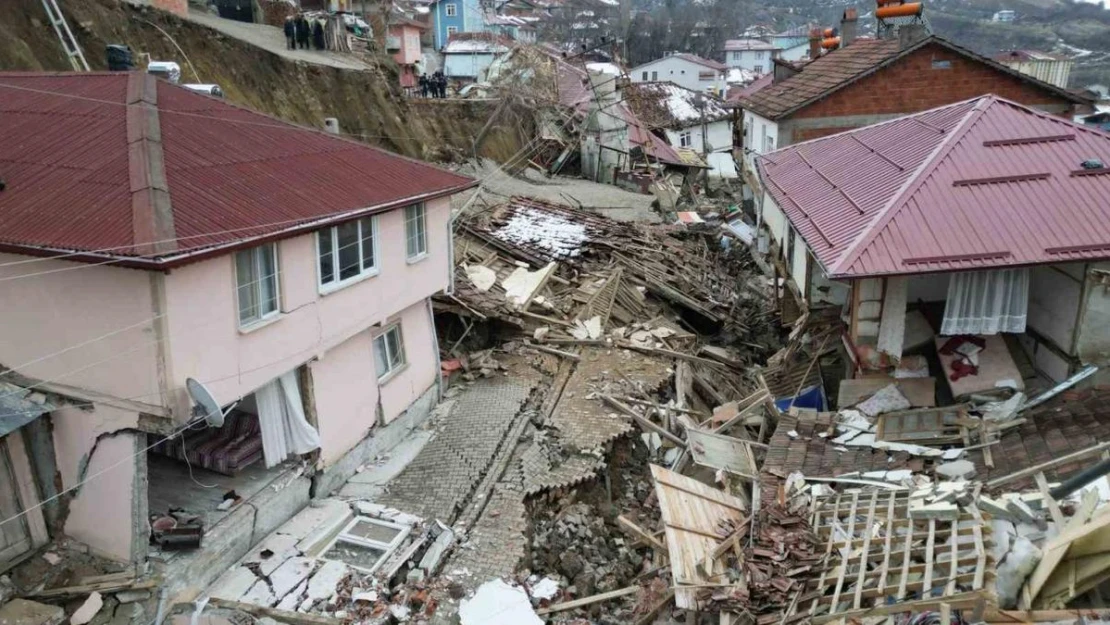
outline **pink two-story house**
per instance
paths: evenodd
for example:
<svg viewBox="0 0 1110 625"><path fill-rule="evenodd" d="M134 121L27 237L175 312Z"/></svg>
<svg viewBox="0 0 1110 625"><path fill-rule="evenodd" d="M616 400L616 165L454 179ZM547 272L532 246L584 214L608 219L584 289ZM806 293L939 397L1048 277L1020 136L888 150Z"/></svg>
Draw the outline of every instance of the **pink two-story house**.
<svg viewBox="0 0 1110 625"><path fill-rule="evenodd" d="M0 567L50 538L65 534L107 557L139 562L159 549L149 545L151 521L179 508L202 516L205 533L201 549L171 556L182 584L202 585L315 495L329 494L391 440L428 413L438 398L439 363L430 296L448 288L451 272L450 197L477 184L473 180L316 129L296 126L138 73L0 74L0 370L0 472L0 484L0 511L20 510L18 518L0 518ZM210 425L187 391L186 380L200 381L227 413L221 428ZM228 490L242 498L224 511L217 506Z"/></svg>
<svg viewBox="0 0 1110 625"><path fill-rule="evenodd" d="M396 14L389 22L387 40L387 47L393 54L393 58L400 68L400 83L403 88L410 88L417 86L419 77L422 72L420 66L422 62L421 35L428 25Z"/></svg>

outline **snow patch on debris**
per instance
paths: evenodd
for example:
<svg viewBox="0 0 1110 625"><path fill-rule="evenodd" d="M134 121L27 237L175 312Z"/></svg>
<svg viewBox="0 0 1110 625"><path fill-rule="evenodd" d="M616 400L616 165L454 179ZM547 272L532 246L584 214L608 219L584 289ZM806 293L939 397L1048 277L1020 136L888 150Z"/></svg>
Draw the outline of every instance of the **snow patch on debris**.
<svg viewBox="0 0 1110 625"><path fill-rule="evenodd" d="M561 215L543 212L530 208L520 208L508 220L504 226L493 232L494 236L504 241L524 246L532 246L546 250L554 256L571 258L579 256L582 246L588 239L585 225L573 222Z"/></svg>
<svg viewBox="0 0 1110 625"><path fill-rule="evenodd" d="M459 614L461 625L543 625L543 621L536 614L526 593L522 588L511 585L500 579L495 579L482 584L472 598L463 600L460 605Z"/></svg>

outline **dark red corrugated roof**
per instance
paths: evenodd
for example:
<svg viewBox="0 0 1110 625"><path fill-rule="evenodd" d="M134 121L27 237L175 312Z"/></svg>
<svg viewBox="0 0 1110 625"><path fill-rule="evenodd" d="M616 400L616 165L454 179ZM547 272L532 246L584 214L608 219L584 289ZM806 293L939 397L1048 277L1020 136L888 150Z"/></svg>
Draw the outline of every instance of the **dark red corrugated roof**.
<svg viewBox="0 0 1110 625"><path fill-rule="evenodd" d="M1081 163L1095 158L1110 166L1110 135L994 96L987 96L836 135L790 146L757 159L766 188L832 278L936 272L1110 258L1110 169L1083 170Z"/></svg>
<svg viewBox="0 0 1110 625"><path fill-rule="evenodd" d="M740 100L740 106L768 119L780 119L862 78L927 45L938 45L1056 94L1067 101L1086 103L1085 99L1064 89L1019 72L932 34L903 49L898 39L858 39L848 46L834 50L805 64L797 74L773 84Z"/></svg>
<svg viewBox="0 0 1110 625"><path fill-rule="evenodd" d="M75 252L113 249L110 255L134 259L147 253L144 225L168 223L177 246L149 262L165 264L200 249L228 245L262 236L279 236L346 217L404 205L412 201L450 194L476 185L473 180L345 138L301 127L137 73L29 74L0 72L0 176L8 186L0 195L0 244L10 250ZM129 151L129 121L132 140L136 136L139 106L126 104L143 84L149 99L156 98L156 125L146 132L160 135L172 220L151 216L151 204L134 198L157 196L143 181L145 159Z"/></svg>

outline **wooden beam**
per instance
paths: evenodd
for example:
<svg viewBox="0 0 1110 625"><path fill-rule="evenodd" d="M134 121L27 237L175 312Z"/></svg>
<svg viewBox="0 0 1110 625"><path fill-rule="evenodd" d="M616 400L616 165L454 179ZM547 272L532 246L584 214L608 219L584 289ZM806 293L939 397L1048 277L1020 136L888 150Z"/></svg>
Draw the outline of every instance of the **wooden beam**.
<svg viewBox="0 0 1110 625"><path fill-rule="evenodd" d="M572 353L552 348L534 344L529 342L525 342L526 347L540 352L549 354L576 361L580 361L580 356Z"/></svg>
<svg viewBox="0 0 1110 625"><path fill-rule="evenodd" d="M629 416L639 425L644 429L650 432L654 432L676 444L679 448L686 448L687 444L685 440L675 435L669 431L645 418L633 409L619 400L611 396L605 395L600 397L606 403Z"/></svg>
<svg viewBox="0 0 1110 625"><path fill-rule="evenodd" d="M667 553L667 547L652 534L622 515L618 516L618 525L625 531L634 537L646 543L655 549L665 554Z"/></svg>
<svg viewBox="0 0 1110 625"><path fill-rule="evenodd" d="M209 599L209 604L221 608L245 612L257 617L268 617L283 623L291 625L339 625L343 623L342 619L326 617L318 615L284 610L213 597Z"/></svg>
<svg viewBox="0 0 1110 625"><path fill-rule="evenodd" d="M155 588L161 583L157 580L150 580L130 582L112 581L51 589L27 595L25 597L40 601L51 599L56 599L85 596L93 592L110 593L131 590L139 590Z"/></svg>
<svg viewBox="0 0 1110 625"><path fill-rule="evenodd" d="M1074 461L1110 448L1110 441L1097 444L1079 451L1056 458L1050 461L1026 468L1004 476L988 481L985 486L989 490L996 488L1001 485L1014 480L1033 476L1037 473Z"/></svg>
<svg viewBox="0 0 1110 625"><path fill-rule="evenodd" d="M537 610L536 614L540 616L557 612L569 610L633 594L640 591L640 586L631 586L625 588L595 595L563 603L556 604ZM329 621L335 623L340 621Z"/></svg>
<svg viewBox="0 0 1110 625"><path fill-rule="evenodd" d="M750 529L749 523L752 517L749 516L742 521L739 527L735 530L720 544L711 552L711 558L715 560L718 559L728 551L747 535Z"/></svg>

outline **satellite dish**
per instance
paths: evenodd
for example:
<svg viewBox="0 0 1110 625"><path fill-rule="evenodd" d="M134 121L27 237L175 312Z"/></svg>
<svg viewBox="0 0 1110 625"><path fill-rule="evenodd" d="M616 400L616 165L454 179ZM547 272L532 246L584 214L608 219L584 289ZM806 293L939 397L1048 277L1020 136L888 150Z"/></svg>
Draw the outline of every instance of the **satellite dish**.
<svg viewBox="0 0 1110 625"><path fill-rule="evenodd" d="M193 413L193 419L204 419L210 427L218 428L223 425L226 414L222 409L209 390L200 382L192 378L187 378L186 383L187 390L194 402Z"/></svg>

